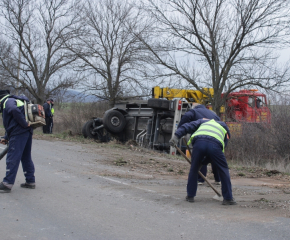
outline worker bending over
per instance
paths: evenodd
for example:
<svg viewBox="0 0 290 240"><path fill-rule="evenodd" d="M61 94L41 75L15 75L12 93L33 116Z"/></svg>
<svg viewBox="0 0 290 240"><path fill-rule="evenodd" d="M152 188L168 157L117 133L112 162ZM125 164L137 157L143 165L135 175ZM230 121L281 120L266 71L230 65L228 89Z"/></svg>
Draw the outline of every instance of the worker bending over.
<svg viewBox="0 0 290 240"><path fill-rule="evenodd" d="M224 199L222 205L235 205L236 203L232 195L232 190L228 166L226 160L224 153L224 150L230 137L230 132L227 126L224 122L220 121L200 119L199 120L184 124L177 129L173 138L169 142L171 146L175 146L181 137L187 134L192 134L188 144L192 143L191 166L188 178L186 201L193 202L196 195L197 187L198 172L201 165L205 165L210 162L217 168L221 181L222 195Z"/></svg>
<svg viewBox="0 0 290 240"><path fill-rule="evenodd" d="M198 103L194 103L193 102L192 107L193 108L188 111L182 116L181 120L178 125L178 128L184 124L184 123L188 123L194 121L205 118L210 120L213 119L217 121L220 121L220 119L216 114L214 111L208 109L203 105ZM212 170L214 176L215 182L216 185L220 185L220 178L218 174L217 170L214 165L211 164ZM200 171L206 178L207 172L207 165L202 165ZM203 178L199 176L198 177L198 184L203 184L204 182Z"/></svg>

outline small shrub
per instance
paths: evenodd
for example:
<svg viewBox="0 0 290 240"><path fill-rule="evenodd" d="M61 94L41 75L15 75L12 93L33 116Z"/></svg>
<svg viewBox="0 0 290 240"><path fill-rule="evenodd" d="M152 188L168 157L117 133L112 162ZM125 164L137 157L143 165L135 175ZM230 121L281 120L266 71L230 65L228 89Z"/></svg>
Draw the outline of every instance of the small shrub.
<svg viewBox="0 0 290 240"><path fill-rule="evenodd" d="M180 175L184 175L185 173L183 170L179 170L178 173Z"/></svg>
<svg viewBox="0 0 290 240"><path fill-rule="evenodd" d="M128 164L126 163L128 162L122 159L124 158L121 158L117 159L114 163L116 164L114 165L121 166Z"/></svg>

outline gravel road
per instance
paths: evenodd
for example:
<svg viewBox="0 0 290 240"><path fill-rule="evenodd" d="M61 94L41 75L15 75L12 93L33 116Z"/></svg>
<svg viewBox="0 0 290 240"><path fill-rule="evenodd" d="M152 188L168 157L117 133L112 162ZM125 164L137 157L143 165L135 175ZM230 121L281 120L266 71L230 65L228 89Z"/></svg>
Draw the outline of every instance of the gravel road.
<svg viewBox="0 0 290 240"><path fill-rule="evenodd" d="M33 144L33 158L36 169L36 189L23 189L19 186L24 180L21 166L14 187L10 193L0 193L0 200L1 240L19 239L44 240L70 239L89 240L99 239L114 240L122 239L129 240L155 239L159 240L194 239L289 239L290 231L290 220L289 216L290 196L279 188L271 187L259 179L254 179L249 183L245 180L233 179L233 187L238 206L222 206L221 202L213 199L214 193L208 186L200 186L195 203L189 203L183 200L186 194L186 174L180 175L170 175L160 171L139 170L134 164L128 165L135 159L142 160L145 153L137 153L129 149L101 147L94 144L84 144L71 142L38 140L34 139ZM179 160L162 157L149 157L149 161L157 161L164 165L166 161L170 164ZM5 173L5 157L0 163L1 178ZM289 185L289 182L275 182L279 184Z"/></svg>

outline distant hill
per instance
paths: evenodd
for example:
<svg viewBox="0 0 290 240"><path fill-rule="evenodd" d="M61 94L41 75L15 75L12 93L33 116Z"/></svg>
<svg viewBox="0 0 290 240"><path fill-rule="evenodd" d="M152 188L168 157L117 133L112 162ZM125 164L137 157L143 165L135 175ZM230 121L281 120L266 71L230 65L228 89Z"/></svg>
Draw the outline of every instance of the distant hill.
<svg viewBox="0 0 290 240"><path fill-rule="evenodd" d="M83 102L93 102L100 101L98 100L100 99L93 95L87 95L79 91L75 90L67 90L65 94L64 93L64 98L66 99L65 103L66 102L76 101L76 99Z"/></svg>

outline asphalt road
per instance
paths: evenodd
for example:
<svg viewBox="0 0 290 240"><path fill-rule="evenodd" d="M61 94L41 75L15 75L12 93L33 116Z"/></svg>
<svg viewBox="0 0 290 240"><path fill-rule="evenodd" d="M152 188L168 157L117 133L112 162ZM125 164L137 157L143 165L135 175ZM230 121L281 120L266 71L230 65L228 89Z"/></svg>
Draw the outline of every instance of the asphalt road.
<svg viewBox="0 0 290 240"><path fill-rule="evenodd" d="M195 203L184 202L185 192L184 182L170 181L147 182L131 179L124 179L102 176L101 171L106 167L97 161L104 160L104 156L97 154L86 145L58 141L54 142L39 140L33 140L33 158L36 169L36 189L22 189L19 185L25 180L20 166L15 184L11 193L0 193L0 216L1 228L0 239L29 239L34 240L49 239L53 240L62 239L76 239L83 240L100 239L113 240L122 239L129 240L154 239L158 240L197 239L289 239L290 233L290 218L275 217L269 210L243 209L238 206L222 206L220 202L213 200L203 201L197 198ZM2 178L5 173L5 158L0 161L0 172ZM215 194L209 191L208 196Z"/></svg>

